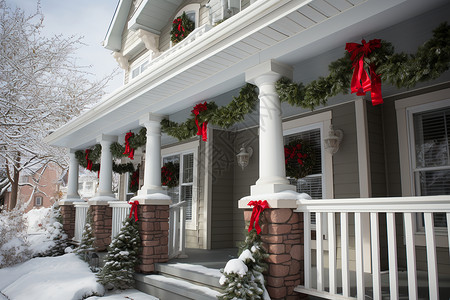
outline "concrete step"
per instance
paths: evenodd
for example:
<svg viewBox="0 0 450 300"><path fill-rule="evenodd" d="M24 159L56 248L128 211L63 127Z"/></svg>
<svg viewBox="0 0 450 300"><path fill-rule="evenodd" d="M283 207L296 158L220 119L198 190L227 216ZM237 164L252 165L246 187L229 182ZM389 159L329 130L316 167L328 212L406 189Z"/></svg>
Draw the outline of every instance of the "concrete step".
<svg viewBox="0 0 450 300"><path fill-rule="evenodd" d="M207 268L199 265L177 263L175 264L157 264L154 269L160 274L156 275L135 274L136 284L136 288L151 295L157 297L162 300L182 300L186 299L201 300L210 300L217 299L217 296L221 294L222 288L219 283L219 279L221 275L218 269Z"/></svg>

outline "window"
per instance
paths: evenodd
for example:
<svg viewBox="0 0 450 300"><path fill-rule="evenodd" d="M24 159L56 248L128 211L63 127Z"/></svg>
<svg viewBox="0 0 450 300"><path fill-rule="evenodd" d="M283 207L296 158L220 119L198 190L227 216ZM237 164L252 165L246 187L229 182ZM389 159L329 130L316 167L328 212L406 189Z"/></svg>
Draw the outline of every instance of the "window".
<svg viewBox="0 0 450 300"><path fill-rule="evenodd" d="M189 143L162 150L163 159L162 160L163 165L166 163L171 162L179 165L179 182L178 186L167 189L168 194L171 198L174 204L179 202L186 201L186 229L196 229L196 199L197 157L198 140L195 142Z"/></svg>
<svg viewBox="0 0 450 300"><path fill-rule="evenodd" d="M443 108L426 111L411 112L410 120L412 121L411 132L411 152L413 157L412 164L412 176L414 184L415 194L419 196L444 195L450 194L450 153L449 148L450 144L450 107ZM447 226L446 221L446 217L444 213L436 213L434 216L434 223L437 228ZM423 224L423 216L418 218L419 224Z"/></svg>
<svg viewBox="0 0 450 300"><path fill-rule="evenodd" d="M137 67L132 70L132 79L133 79L142 73L148 68L149 64L149 60L147 60L145 61Z"/></svg>
<svg viewBox="0 0 450 300"><path fill-rule="evenodd" d="M36 196L35 199L35 206L42 206L43 200L44 199L40 196Z"/></svg>

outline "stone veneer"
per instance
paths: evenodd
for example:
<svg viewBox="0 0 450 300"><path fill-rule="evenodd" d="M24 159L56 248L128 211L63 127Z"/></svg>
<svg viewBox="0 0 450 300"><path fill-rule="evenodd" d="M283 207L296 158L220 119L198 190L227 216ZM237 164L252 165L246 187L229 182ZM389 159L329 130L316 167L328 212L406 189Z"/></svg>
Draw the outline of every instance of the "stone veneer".
<svg viewBox="0 0 450 300"><path fill-rule="evenodd" d="M304 277L303 266L304 262L303 257L303 217L302 213L293 212L293 209L285 208L279 209L268 209L264 210L260 217L261 237L265 247L269 254L268 262L268 270L265 275L266 281L266 287L272 300L284 299L291 300L304 298L299 294L294 292L294 288L298 285L304 282ZM244 215L247 225L250 220L252 210L245 210Z"/></svg>
<svg viewBox="0 0 450 300"><path fill-rule="evenodd" d="M142 249L140 257L141 261L140 265L137 266L137 271L141 273L150 273L155 271L155 263L168 262L168 246L169 224L169 205L150 205L146 204L138 206L138 223L141 240L141 245Z"/></svg>
<svg viewBox="0 0 450 300"><path fill-rule="evenodd" d="M95 237L95 243L94 243L96 251L106 251L108 246L111 242L112 226L112 208L107 205L90 205L90 208L93 220L93 233Z"/></svg>
<svg viewBox="0 0 450 300"><path fill-rule="evenodd" d="M60 204L60 212L62 216L62 221L63 229L66 233L68 236L69 241L70 239L71 241L74 236L75 228L75 209L74 205L72 203L68 204Z"/></svg>

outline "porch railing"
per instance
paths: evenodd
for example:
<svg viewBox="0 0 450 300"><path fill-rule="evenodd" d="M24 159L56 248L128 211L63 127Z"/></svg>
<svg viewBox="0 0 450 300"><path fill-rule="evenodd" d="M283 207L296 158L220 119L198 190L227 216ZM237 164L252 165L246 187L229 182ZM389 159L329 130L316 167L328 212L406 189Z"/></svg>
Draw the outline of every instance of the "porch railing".
<svg viewBox="0 0 450 300"><path fill-rule="evenodd" d="M429 196L425 197L346 199L314 200L298 200L298 211L304 213L304 286L298 286L295 291L330 299L349 299L353 297L364 300L366 294L372 294L372 299L382 299L382 293L388 293L391 299L399 299L399 262L406 267L407 287L403 291L408 294L409 299L418 299L418 273L424 271L428 276L428 294L424 298L439 299L439 290L437 241L442 242L438 245L450 249L450 196ZM315 254L311 247L315 241L311 239L310 213L316 213L315 242ZM426 265L418 268L416 253L420 249L426 251ZM437 230L434 225L434 213L439 213L448 221ZM371 271L365 273L364 258L368 254ZM327 241L323 237L325 218L328 224ZM386 280L382 290L382 276L388 275L388 281ZM440 256L449 254L445 252L439 251ZM397 252L399 248L402 253L400 257ZM352 261L351 268L348 261ZM449 259L444 257L444 262Z"/></svg>
<svg viewBox="0 0 450 300"><path fill-rule="evenodd" d="M128 217L130 212L131 206L127 201L112 201L108 203L111 208L112 206L112 222L111 237L111 241L113 240L116 235L120 232L120 230L123 226L123 221Z"/></svg>
<svg viewBox="0 0 450 300"><path fill-rule="evenodd" d="M81 242L82 235L86 222L86 218L89 206L90 205L86 202L82 202L80 203L76 203L74 204L75 210L75 227L73 241L79 243Z"/></svg>
<svg viewBox="0 0 450 300"><path fill-rule="evenodd" d="M183 202L177 203L170 206L169 211L170 215L169 222L169 258L182 257L186 257L185 252L185 233L186 213L186 209L185 207L188 202L184 201Z"/></svg>

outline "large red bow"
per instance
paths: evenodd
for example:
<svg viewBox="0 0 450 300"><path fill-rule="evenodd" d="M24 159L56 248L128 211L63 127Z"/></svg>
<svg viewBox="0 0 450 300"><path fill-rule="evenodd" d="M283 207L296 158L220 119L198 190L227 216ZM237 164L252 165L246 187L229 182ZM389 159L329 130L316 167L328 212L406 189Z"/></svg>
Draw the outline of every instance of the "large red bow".
<svg viewBox="0 0 450 300"><path fill-rule="evenodd" d="M193 109L191 112L194 114L195 114L195 122L198 129L197 135L202 136L202 140L206 142L207 140L207 126L208 122L204 121L200 127L198 120L198 115L202 112L207 110L207 104L205 101L202 105L202 103L197 104Z"/></svg>
<svg viewBox="0 0 450 300"><path fill-rule="evenodd" d="M133 212L134 214L135 219L136 223L138 221L138 217L137 210L139 203L139 201L132 201L134 202L130 202L128 203L132 205L132 206L130 210L130 213L129 218L132 218Z"/></svg>
<svg viewBox="0 0 450 300"><path fill-rule="evenodd" d="M371 91L372 104L377 105L383 103L383 100L381 94L381 80L379 74L375 73L373 64L369 66L370 74L370 78L369 76L364 68L364 57L369 54L375 49L381 47L381 39L375 39L371 40L367 43L363 38L362 44L352 43L347 43L345 48L351 55L354 71L351 83L351 93L355 93L359 96L364 96L366 92Z"/></svg>
<svg viewBox="0 0 450 300"><path fill-rule="evenodd" d="M128 157L133 160L134 158L134 148L130 147L129 140L130 138L134 136L134 133L132 132L128 132L125 137L125 150L123 154L125 155L128 154Z"/></svg>
<svg viewBox="0 0 450 300"><path fill-rule="evenodd" d="M255 224L255 228L257 232L257 234L260 234L261 230L260 226L259 225L259 218L262 211L267 208L270 208L268 203L265 199L264 201L258 200L260 201L250 201L247 206L253 206L253 209L248 230L249 233L253 228L253 223Z"/></svg>
<svg viewBox="0 0 450 300"><path fill-rule="evenodd" d="M92 169L93 164L91 160L88 157L91 150L87 149L85 151L85 158L87 162L87 166L86 169L91 171Z"/></svg>

